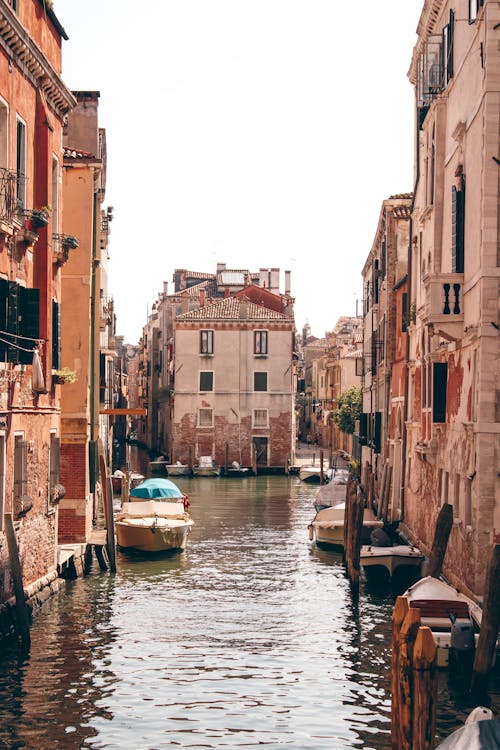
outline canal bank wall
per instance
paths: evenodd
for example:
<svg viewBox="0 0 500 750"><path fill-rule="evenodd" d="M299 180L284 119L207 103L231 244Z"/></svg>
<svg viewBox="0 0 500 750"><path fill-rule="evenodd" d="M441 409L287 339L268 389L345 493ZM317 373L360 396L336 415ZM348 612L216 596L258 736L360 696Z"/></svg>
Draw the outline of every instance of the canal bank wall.
<svg viewBox="0 0 500 750"><path fill-rule="evenodd" d="M63 590L66 586L66 582L84 574L91 550L90 544L78 544L74 545L59 545L57 564L44 575L35 581L24 587L24 594L30 620L33 616L50 598ZM0 605L0 639L15 636L19 631L16 610L16 598L12 596Z"/></svg>

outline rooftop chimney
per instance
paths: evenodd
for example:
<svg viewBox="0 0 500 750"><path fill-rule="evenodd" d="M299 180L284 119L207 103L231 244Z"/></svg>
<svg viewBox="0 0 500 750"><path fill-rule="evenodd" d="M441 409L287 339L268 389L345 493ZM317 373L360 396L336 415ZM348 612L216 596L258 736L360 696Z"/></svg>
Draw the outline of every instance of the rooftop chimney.
<svg viewBox="0 0 500 750"><path fill-rule="evenodd" d="M290 270L286 270L285 273L285 295L290 295L291 288L290 286L290 282L291 274Z"/></svg>

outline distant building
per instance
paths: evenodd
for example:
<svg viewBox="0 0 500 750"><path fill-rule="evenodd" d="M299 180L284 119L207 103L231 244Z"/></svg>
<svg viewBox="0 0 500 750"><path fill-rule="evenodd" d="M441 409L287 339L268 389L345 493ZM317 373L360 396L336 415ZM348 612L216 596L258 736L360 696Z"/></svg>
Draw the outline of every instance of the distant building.
<svg viewBox="0 0 500 750"><path fill-rule="evenodd" d="M212 455L219 464L238 462L250 467L255 460L260 467L284 468L293 448L295 432L294 396L296 387L293 302L289 289L290 277L287 271L285 294L279 292L279 269L262 269L253 274L246 270L227 269L225 264L218 264L215 275L179 270L174 273L175 292L169 296L166 284L149 318L144 334L147 352L147 391L148 417L146 423L147 446L153 452L167 454L171 461L193 462L202 455Z"/></svg>

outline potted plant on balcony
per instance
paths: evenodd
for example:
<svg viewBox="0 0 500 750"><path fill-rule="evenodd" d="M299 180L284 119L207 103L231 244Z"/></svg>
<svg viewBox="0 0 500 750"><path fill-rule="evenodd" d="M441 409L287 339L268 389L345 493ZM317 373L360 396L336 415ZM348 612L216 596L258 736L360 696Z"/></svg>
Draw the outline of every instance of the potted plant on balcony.
<svg viewBox="0 0 500 750"><path fill-rule="evenodd" d="M36 228L40 228L48 225L49 220L50 216L50 208L47 206L43 206L43 207L31 210L31 219L32 225Z"/></svg>
<svg viewBox="0 0 500 750"><path fill-rule="evenodd" d="M68 235L64 235L62 241L62 245L64 249L75 249L79 247L79 241L77 237Z"/></svg>
<svg viewBox="0 0 500 750"><path fill-rule="evenodd" d="M71 370L67 367L62 367L64 368L53 370L52 373L52 382L56 384L73 383L77 382L77 376L75 371Z"/></svg>

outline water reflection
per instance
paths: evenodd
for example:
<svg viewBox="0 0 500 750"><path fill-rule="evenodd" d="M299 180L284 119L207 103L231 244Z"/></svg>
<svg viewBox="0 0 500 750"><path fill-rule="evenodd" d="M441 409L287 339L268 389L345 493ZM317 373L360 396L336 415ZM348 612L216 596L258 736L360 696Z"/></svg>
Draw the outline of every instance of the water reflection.
<svg viewBox="0 0 500 750"><path fill-rule="evenodd" d="M37 617L32 632L33 648L28 660L18 665L14 652L6 653L0 678L0 695L3 707L0 723L0 744L10 748L233 748L255 746L300 748L304 750L356 748L380 750L390 745L390 620L394 597L390 590L362 585L358 596L353 597L340 554L315 547L308 541L307 526L313 515L314 489L286 477L252 477L241 480L207 479L178 479L179 486L189 494L195 523L185 552L156 557L118 553L116 577L95 571L88 578L70 583L69 594L58 597Z"/></svg>

